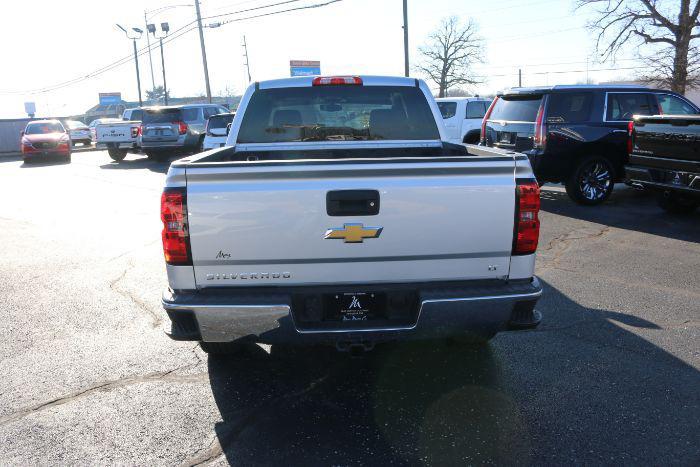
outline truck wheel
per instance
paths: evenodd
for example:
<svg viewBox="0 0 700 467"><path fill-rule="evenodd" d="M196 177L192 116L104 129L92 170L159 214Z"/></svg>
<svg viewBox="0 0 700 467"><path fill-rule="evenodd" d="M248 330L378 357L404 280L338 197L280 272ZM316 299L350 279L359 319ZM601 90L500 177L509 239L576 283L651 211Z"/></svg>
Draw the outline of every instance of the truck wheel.
<svg viewBox="0 0 700 467"><path fill-rule="evenodd" d="M246 344L237 342L200 342L200 346L205 353L212 355L238 355L244 353L247 347Z"/></svg>
<svg viewBox="0 0 700 467"><path fill-rule="evenodd" d="M597 156L590 156L580 161L570 176L565 185L568 196L578 204L591 206L600 204L607 200L613 191L615 175L614 169L612 165L607 159Z"/></svg>
<svg viewBox="0 0 700 467"><path fill-rule="evenodd" d="M125 157L127 153L127 151L114 148L108 148L108 153L111 159L118 162L122 161Z"/></svg>
<svg viewBox="0 0 700 467"><path fill-rule="evenodd" d="M697 208L700 203L697 201L679 195L675 193L662 193L658 195L657 201L660 207L666 211L673 214L690 214Z"/></svg>

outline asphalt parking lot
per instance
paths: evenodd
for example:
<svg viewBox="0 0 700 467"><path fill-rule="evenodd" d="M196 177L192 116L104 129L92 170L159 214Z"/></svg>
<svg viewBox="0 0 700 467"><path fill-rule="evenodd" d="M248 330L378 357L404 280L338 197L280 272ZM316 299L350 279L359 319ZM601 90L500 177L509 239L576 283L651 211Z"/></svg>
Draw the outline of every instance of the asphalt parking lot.
<svg viewBox="0 0 700 467"><path fill-rule="evenodd" d="M559 187L545 187L537 273L546 287L539 307L544 323L535 331L499 334L485 349L442 343L391 344L356 359L327 348L299 349L257 348L242 358L209 358L193 343L175 343L164 335L168 320L160 306L160 294L166 283L160 243L159 197L167 166L133 155L120 165L112 162L105 152L75 152L72 164L40 163L24 166L19 158L0 158L0 309L3 323L0 335L0 464L99 464L370 465L517 464L700 464L700 213L681 219L661 212L649 195L622 187L603 208L582 208L571 203Z"/></svg>

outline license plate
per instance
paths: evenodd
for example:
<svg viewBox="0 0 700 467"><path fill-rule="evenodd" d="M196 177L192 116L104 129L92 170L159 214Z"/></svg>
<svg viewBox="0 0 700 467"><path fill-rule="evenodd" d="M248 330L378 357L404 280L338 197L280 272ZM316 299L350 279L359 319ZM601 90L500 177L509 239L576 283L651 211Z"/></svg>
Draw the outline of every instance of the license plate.
<svg viewBox="0 0 700 467"><path fill-rule="evenodd" d="M510 144L511 142L511 133L506 133L502 132L500 135L499 142L501 143L505 143Z"/></svg>
<svg viewBox="0 0 700 467"><path fill-rule="evenodd" d="M386 295L383 293L369 292L355 292L351 293L345 293L329 294L324 296L324 320L330 321L357 322L368 321L386 318Z"/></svg>

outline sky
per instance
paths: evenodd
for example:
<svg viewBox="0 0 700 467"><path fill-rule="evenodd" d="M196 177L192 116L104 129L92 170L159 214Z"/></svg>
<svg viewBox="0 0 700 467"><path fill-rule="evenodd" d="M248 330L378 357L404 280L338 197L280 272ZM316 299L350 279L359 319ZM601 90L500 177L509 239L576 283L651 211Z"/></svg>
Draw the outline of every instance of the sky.
<svg viewBox="0 0 700 467"><path fill-rule="evenodd" d="M192 0L68 0L62 1L28 0L4 2L0 25L2 75L0 79L0 118L24 117L24 101L36 102L37 116L81 114L97 103L99 92L121 92L124 100L138 100L132 42L114 24L145 29L144 12L170 5L183 5L152 15L149 22L169 22L172 40L164 46L168 88L173 96L194 96L206 93L198 33L191 29L196 15ZM403 75L402 0L342 0L326 6L234 22L204 30L212 94L242 93L248 84L245 71L242 42L245 34L247 45L253 81L289 76L289 60L320 60L323 75L350 74ZM444 17L456 16L462 20L474 19L484 42L485 63L473 67L482 82L469 90L482 96L518 84L518 69L522 69L524 86L626 80L634 75L636 60L624 55L615 63L596 63L593 34L584 27L593 17L591 10L576 10L574 0L408 0L410 62L415 65L420 59L419 48ZM202 0L202 17L218 15L280 3L286 0ZM153 82L148 54L139 57L142 91L162 84L160 50L152 49ZM320 3L329 0L298 0L274 7L203 20L205 24ZM87 79L77 80L123 58L126 63ZM76 83L44 92L40 91L72 80ZM146 47L146 35L137 41L137 48ZM183 26L184 34L174 39L174 32ZM412 76L422 77L412 69Z"/></svg>

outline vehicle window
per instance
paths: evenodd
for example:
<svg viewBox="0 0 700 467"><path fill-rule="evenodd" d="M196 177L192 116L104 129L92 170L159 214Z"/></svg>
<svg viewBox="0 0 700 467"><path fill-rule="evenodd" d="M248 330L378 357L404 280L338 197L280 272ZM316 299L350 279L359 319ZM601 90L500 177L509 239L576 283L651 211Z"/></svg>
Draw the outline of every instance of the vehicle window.
<svg viewBox="0 0 700 467"><path fill-rule="evenodd" d="M135 121L142 121L143 117L143 111L139 109L136 109L132 111L130 116L128 116L128 120Z"/></svg>
<svg viewBox="0 0 700 467"><path fill-rule="evenodd" d="M593 93L554 93L549 96L549 103L547 113L547 119L549 122L562 123L577 123L589 121L592 107L593 97Z"/></svg>
<svg viewBox="0 0 700 467"><path fill-rule="evenodd" d="M483 119L487 110L487 103L484 101L473 101L467 103L466 114L466 119Z"/></svg>
<svg viewBox="0 0 700 467"><path fill-rule="evenodd" d="M649 95L645 93L610 93L608 96L606 118L607 121L626 121L631 120L634 115L651 115L658 112L652 110L652 106L650 102Z"/></svg>
<svg viewBox="0 0 700 467"><path fill-rule="evenodd" d="M162 109L160 110L150 110L144 111L143 116L143 123L171 123L176 121L181 120L180 109Z"/></svg>
<svg viewBox="0 0 700 467"><path fill-rule="evenodd" d="M233 115L226 114L228 115L218 115L210 117L208 121L207 128L209 129L226 128L228 124L232 122L233 118Z"/></svg>
<svg viewBox="0 0 700 467"><path fill-rule="evenodd" d="M499 98L494 106L489 118L493 120L515 121L522 122L535 122L540 105L542 97L541 95L519 95L515 96L503 96Z"/></svg>
<svg viewBox="0 0 700 467"><path fill-rule="evenodd" d="M57 133L61 133L66 132L64 128L60 123L56 122L39 122L37 123L29 123L25 130L25 134L31 135L32 134L42 134Z"/></svg>
<svg viewBox="0 0 700 467"><path fill-rule="evenodd" d="M182 120L186 122L195 122L201 120L200 116L201 108L183 108L182 111Z"/></svg>
<svg viewBox="0 0 700 467"><path fill-rule="evenodd" d="M439 132L429 105L422 91L418 87L398 86L313 86L309 87L264 89L254 93L245 112L238 137L238 143L267 143L297 141L401 140L439 140Z"/></svg>
<svg viewBox="0 0 700 467"><path fill-rule="evenodd" d="M218 107L216 113L229 113L230 111L230 110L224 107Z"/></svg>
<svg viewBox="0 0 700 467"><path fill-rule="evenodd" d="M217 107L205 107L203 110L204 114L204 118L205 120L214 115L216 115L222 113L227 113L229 112L225 110L221 111L221 108Z"/></svg>
<svg viewBox="0 0 700 467"><path fill-rule="evenodd" d="M66 125L69 129L73 129L86 128L86 125L83 123L79 121L68 121L67 120Z"/></svg>
<svg viewBox="0 0 700 467"><path fill-rule="evenodd" d="M443 119L447 119L451 118L455 116L457 107L457 103L453 102L439 102L437 103Z"/></svg>
<svg viewBox="0 0 700 467"><path fill-rule="evenodd" d="M669 94L657 94L658 101L664 114L679 115L694 115L698 113L693 107L682 99Z"/></svg>

